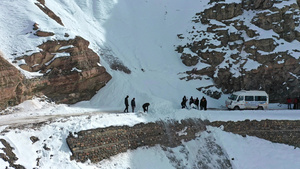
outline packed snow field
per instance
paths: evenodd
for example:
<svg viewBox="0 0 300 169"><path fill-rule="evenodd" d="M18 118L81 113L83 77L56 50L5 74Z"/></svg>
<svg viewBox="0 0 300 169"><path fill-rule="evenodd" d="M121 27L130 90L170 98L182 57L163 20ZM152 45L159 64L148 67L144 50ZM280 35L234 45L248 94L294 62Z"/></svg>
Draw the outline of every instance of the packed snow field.
<svg viewBox="0 0 300 169"><path fill-rule="evenodd" d="M274 104L269 107L273 110L253 111L227 111L224 107L224 102L228 95L224 95L218 100L206 96L209 110L205 111L181 109L180 103L183 96L204 97L196 88L213 84L212 80L192 81L179 80L181 73L191 69L183 65L178 54L175 50L176 44L185 42L179 41L176 34L184 32L192 26L191 18L197 13L209 6L205 0L192 0L188 1L176 0L154 1L134 0L124 1L112 0L108 1L94 0L56 0L46 1L46 6L59 15L65 26L61 26L47 16L30 0L1 0L0 5L0 39L1 49L6 59L12 62L15 57L34 52L38 50L37 46L48 40L67 39L63 36L67 33L73 38L78 35L90 41L90 47L101 56L101 63L114 78L90 100L71 105L49 103L38 98L30 100L1 112L0 121L0 139L5 139L14 149L13 151L19 159L15 162L27 168L35 168L39 159L39 168L68 168L72 169L107 168L130 168L134 169L153 168L176 168L168 158L166 152L158 145L154 147L143 147L120 154L97 164L85 163L78 163L70 160L71 152L66 143L67 134L83 130L102 127L127 125L132 126L139 123L145 123L162 120L178 120L190 118L200 118L204 120L215 121L220 120L225 121L277 119L292 120L300 120L300 112L296 110L286 110L286 105ZM274 143L254 137L245 137L225 132L220 128L208 127L216 141L226 152L229 158L235 158L231 162L234 168L273 168L300 168L299 156L300 149L287 145ZM204 147L203 140L209 136L205 133L194 140L182 144L189 149L189 154L183 154L180 147L172 148L174 155L182 164L186 168L194 168L197 152ZM109 59L104 55L113 55L131 70L131 74L109 69ZM38 38L29 33L35 21L43 31L55 32L55 37ZM136 97L137 109L135 113L123 113L124 107L124 99L126 95L130 96L129 100ZM141 105L146 102L150 102L149 113L141 113ZM39 76L39 73L31 73L20 70L29 78ZM8 163L0 158L0 169L9 167ZM34 128L29 125L37 122L45 122L41 127ZM41 140L33 144L29 137L36 136ZM207 65L199 63L197 69ZM44 150L44 144L51 150ZM19 127L23 124L30 124L25 127ZM7 12L12 18L7 19ZM6 129L10 126L19 128ZM0 148L5 147L0 142ZM1 148L0 153L4 153ZM224 3L233 1L228 0Z"/></svg>

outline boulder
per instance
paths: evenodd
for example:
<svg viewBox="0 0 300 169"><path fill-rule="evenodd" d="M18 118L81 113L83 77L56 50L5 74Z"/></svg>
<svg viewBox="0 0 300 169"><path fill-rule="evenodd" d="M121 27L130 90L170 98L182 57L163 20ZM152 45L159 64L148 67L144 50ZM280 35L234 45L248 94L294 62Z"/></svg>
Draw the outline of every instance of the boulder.
<svg viewBox="0 0 300 169"><path fill-rule="evenodd" d="M181 57L183 64L185 64L187 66L195 66L199 61L199 57L197 56L192 56L191 54L187 54L183 53L181 56Z"/></svg>
<svg viewBox="0 0 300 169"><path fill-rule="evenodd" d="M35 34L36 36L43 37L53 36L55 34L52 32L46 32L38 30Z"/></svg>

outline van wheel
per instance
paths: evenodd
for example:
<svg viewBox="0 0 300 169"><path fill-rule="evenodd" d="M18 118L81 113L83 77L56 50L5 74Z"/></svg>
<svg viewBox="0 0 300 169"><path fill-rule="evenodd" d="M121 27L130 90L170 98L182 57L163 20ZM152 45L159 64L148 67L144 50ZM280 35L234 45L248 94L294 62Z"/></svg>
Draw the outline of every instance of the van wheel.
<svg viewBox="0 0 300 169"><path fill-rule="evenodd" d="M261 106L260 106L256 109L260 110L264 110L265 109Z"/></svg>
<svg viewBox="0 0 300 169"><path fill-rule="evenodd" d="M235 110L240 110L239 106L235 106L234 109Z"/></svg>

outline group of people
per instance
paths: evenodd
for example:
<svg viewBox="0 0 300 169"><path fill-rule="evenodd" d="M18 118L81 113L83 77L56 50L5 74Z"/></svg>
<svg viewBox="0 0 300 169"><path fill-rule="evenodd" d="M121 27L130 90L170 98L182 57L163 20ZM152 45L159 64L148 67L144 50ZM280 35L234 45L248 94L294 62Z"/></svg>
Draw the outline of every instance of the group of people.
<svg viewBox="0 0 300 169"><path fill-rule="evenodd" d="M203 110L207 110L207 101L205 97L201 97L203 98L199 101L198 96L195 100L191 95L191 98L189 100L189 107L192 108ZM182 100L181 105L182 109L187 108L188 108L186 104L188 100L185 95ZM199 103L200 101L200 105Z"/></svg>
<svg viewBox="0 0 300 169"><path fill-rule="evenodd" d="M299 97L297 98L291 99L289 96L287 99L288 109L292 109L292 103L293 105L293 109L300 109L300 98Z"/></svg>
<svg viewBox="0 0 300 169"><path fill-rule="evenodd" d="M125 102L124 100L125 104L125 107L124 112L130 112L128 111L129 105L129 101L128 100L129 96L127 95L125 98ZM136 106L135 99L134 97L131 101L131 105L132 111L133 113ZM146 112L147 111L148 113L148 108L150 104L148 103L144 103L142 107L144 112Z"/></svg>
<svg viewBox="0 0 300 169"><path fill-rule="evenodd" d="M192 108L203 110L207 110L207 101L205 97L201 97L203 98L199 101L198 97L195 99L194 100L192 96L191 97L189 101L189 107ZM128 107L129 109L129 96L127 95L124 100L125 106L124 112L129 112ZM182 109L187 108L188 108L186 104L188 100L186 97L187 96L184 96L181 103ZM136 106L135 99L136 98L132 98L131 103L132 112L134 112ZM144 112L148 112L148 108L150 104L151 103L144 103L142 106Z"/></svg>

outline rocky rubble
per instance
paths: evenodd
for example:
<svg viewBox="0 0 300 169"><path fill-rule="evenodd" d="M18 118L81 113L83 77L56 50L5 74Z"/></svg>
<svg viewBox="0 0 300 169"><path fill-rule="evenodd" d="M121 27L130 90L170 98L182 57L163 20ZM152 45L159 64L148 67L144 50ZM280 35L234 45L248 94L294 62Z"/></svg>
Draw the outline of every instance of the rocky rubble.
<svg viewBox="0 0 300 169"><path fill-rule="evenodd" d="M265 90L270 96L270 100L276 102L284 102L287 97L297 97L300 93L299 83L300 72L299 59L300 51L296 48L291 51L277 49L294 41L300 41L299 22L300 13L299 6L295 3L280 8L275 5L281 3L281 1L262 0L257 1L249 0L244 0L240 2L230 3L222 3L222 0L214 1L210 2L211 7L206 9L202 12L196 14L192 21L196 24L187 35L177 34L180 40L184 39L190 42L177 46L176 50L181 56L183 64L192 67L193 71L187 71L185 80L200 79L207 76L213 81L214 85L209 87L213 90L207 89L203 91L204 87L199 87L199 90L205 93L209 92L228 93L240 90ZM265 37L260 30L267 31L274 31L273 36L269 37ZM197 69L198 65L202 63L209 64L206 68ZM218 94L216 98L221 97Z"/></svg>

